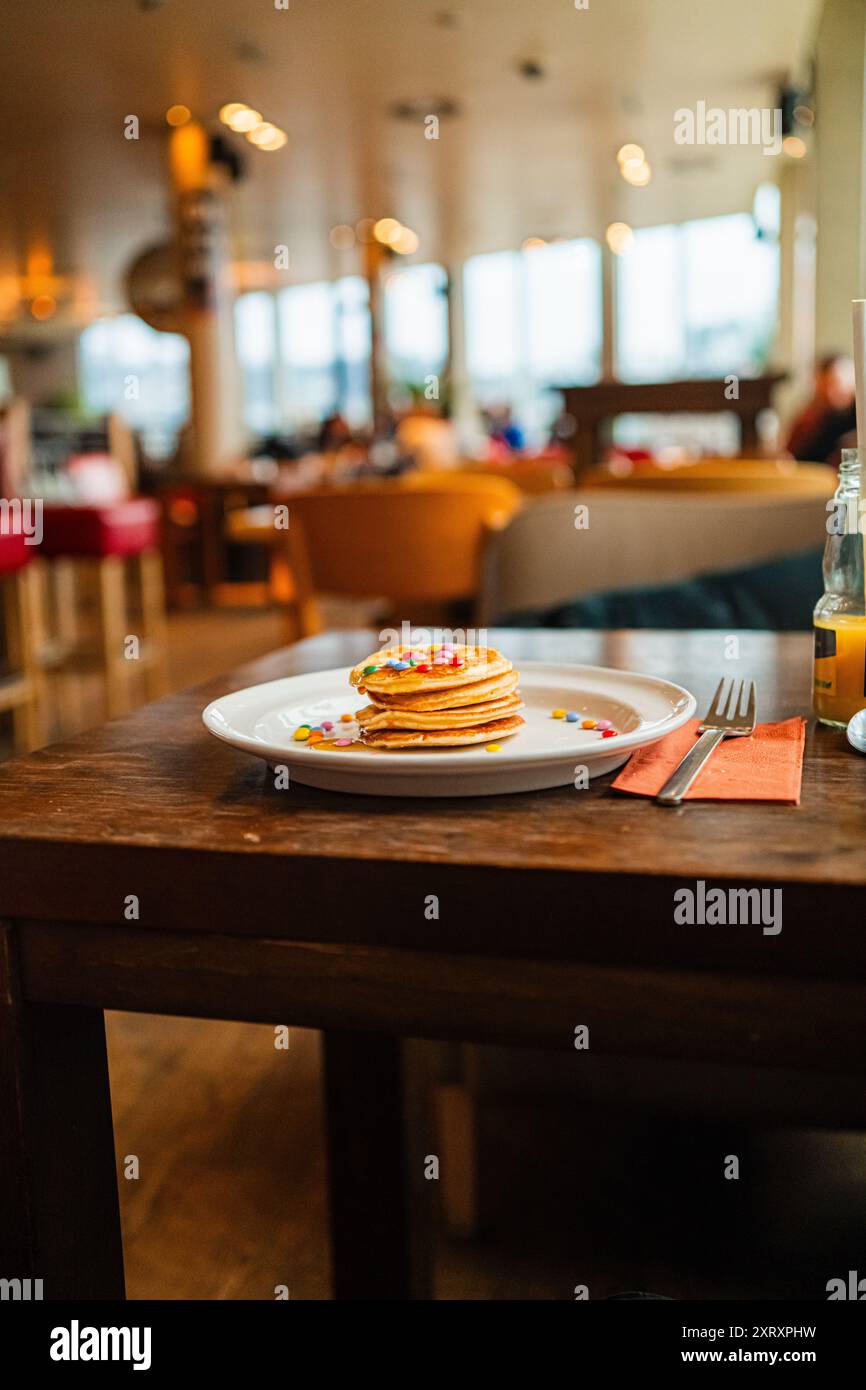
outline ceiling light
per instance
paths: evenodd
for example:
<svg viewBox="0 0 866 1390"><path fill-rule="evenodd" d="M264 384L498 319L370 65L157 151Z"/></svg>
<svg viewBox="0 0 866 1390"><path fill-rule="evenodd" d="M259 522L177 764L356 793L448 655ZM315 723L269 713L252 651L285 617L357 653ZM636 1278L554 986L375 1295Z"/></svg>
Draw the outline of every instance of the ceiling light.
<svg viewBox="0 0 866 1390"><path fill-rule="evenodd" d="M787 135L783 141L782 148L785 154L793 158L798 159L804 157L807 152L807 146L801 137L794 135Z"/></svg>
<svg viewBox="0 0 866 1390"><path fill-rule="evenodd" d="M329 239L331 246L338 250L346 250L350 249L355 245L356 237L355 230L347 224L338 224L332 228L329 234Z"/></svg>
<svg viewBox="0 0 866 1390"><path fill-rule="evenodd" d="M254 128L246 132L248 140L258 148L267 151L274 151L281 148L287 143L288 137L283 130L269 122L259 122Z"/></svg>
<svg viewBox="0 0 866 1390"><path fill-rule="evenodd" d="M645 187L651 181L652 173L649 163L645 160L638 164L628 163L621 166L621 173L624 180L634 187Z"/></svg>
<svg viewBox="0 0 866 1390"><path fill-rule="evenodd" d="M604 236L608 246L614 255L622 255L630 249L634 240L634 234L631 228L626 223L616 222L609 225Z"/></svg>
<svg viewBox="0 0 866 1390"><path fill-rule="evenodd" d="M168 108L166 112L165 118L168 125L175 127L186 124L191 119L191 112L189 108L182 104L175 104Z"/></svg>
<svg viewBox="0 0 866 1390"><path fill-rule="evenodd" d="M245 103L234 102L223 105L219 110L219 118L221 122L228 125L233 117L237 115L238 113L249 109Z"/></svg>
<svg viewBox="0 0 866 1390"><path fill-rule="evenodd" d="M46 294L40 294L34 298L31 304L31 313L34 318L40 321L46 320L53 316L56 311L57 307L56 301L52 295Z"/></svg>
<svg viewBox="0 0 866 1390"><path fill-rule="evenodd" d="M380 219L373 225L373 236L378 242L388 245L393 246L403 230L402 225L398 220L389 217Z"/></svg>
<svg viewBox="0 0 866 1390"><path fill-rule="evenodd" d="M234 131L238 133L246 133L253 130L263 122L261 113L242 104L233 103L220 109L220 119Z"/></svg>
<svg viewBox="0 0 866 1390"><path fill-rule="evenodd" d="M419 249L419 236L408 227L401 227L398 235L389 243L394 251L402 255L412 255Z"/></svg>
<svg viewBox="0 0 866 1390"><path fill-rule="evenodd" d="M617 160L621 169L627 166L636 166L645 162L645 154L643 148L636 144L630 143L623 145L617 153Z"/></svg>

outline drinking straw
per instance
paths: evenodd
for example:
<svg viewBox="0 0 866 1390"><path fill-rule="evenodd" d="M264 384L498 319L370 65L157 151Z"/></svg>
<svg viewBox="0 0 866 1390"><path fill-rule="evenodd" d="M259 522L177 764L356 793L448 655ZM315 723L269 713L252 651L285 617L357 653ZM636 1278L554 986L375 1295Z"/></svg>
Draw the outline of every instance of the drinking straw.
<svg viewBox="0 0 866 1390"><path fill-rule="evenodd" d="M866 448L866 299L854 299L852 303L853 325L853 349L855 380L856 437L858 451ZM864 534L864 610L866 610L866 534Z"/></svg>

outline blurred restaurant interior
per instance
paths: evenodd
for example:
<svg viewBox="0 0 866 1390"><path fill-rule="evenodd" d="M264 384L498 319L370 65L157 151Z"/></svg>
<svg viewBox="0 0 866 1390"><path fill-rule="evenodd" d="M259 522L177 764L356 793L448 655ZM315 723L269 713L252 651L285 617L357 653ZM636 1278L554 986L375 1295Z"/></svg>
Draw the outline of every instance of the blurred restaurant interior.
<svg viewBox="0 0 866 1390"><path fill-rule="evenodd" d="M866 289L866 4L861 0L531 0L79 0L72 6L7 6L0 49L0 522L20 503L27 544L0 531L0 759L16 759L310 637L410 622L514 628L807 633L822 587L821 558L842 449L857 444L850 301ZM746 1085L720 1066L710 1086L692 1059L643 1066L601 1056L576 1086L567 1057L440 1041L433 1086L438 1149L453 1158L435 1216L437 1298L570 1298L577 1283L601 1297L639 1286L672 1297L809 1297L817 1274L852 1256L843 1236L866 1219L866 1151L861 1134L835 1120L863 1102L813 1086L805 1122L800 1083L756 1073ZM128 1296L135 1298L271 1298L273 1246L284 1254L294 1299L330 1296L318 1031L293 1028L289 1068L263 1039L269 1024L106 1012L117 1155L147 1153L140 1182L119 1182ZM735 1127L760 1184L714 1202L694 1196L690 1175L716 1159L718 1126Z"/></svg>

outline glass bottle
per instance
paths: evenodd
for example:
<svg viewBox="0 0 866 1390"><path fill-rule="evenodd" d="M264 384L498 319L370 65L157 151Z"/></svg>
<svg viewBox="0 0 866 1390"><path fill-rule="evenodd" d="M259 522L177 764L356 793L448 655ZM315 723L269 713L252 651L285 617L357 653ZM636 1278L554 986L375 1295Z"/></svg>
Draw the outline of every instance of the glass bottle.
<svg viewBox="0 0 866 1390"><path fill-rule="evenodd" d="M814 610L813 708L818 719L825 724L844 728L855 713L866 706L866 593L864 589L864 546L866 539L860 527L861 474L860 450L846 448L842 453L838 484L832 504L828 504L827 533L823 564L825 592Z"/></svg>

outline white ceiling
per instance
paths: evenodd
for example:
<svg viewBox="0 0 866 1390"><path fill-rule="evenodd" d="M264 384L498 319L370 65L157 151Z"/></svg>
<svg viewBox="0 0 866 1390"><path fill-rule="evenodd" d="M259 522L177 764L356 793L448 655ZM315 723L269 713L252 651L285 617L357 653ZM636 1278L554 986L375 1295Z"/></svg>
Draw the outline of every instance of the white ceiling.
<svg viewBox="0 0 866 1390"><path fill-rule="evenodd" d="M333 252L326 237L332 224L394 214L422 236L418 259L459 257L470 252L518 245L525 236L599 235L611 219L644 224L749 207L756 183L772 174L773 162L753 147L681 148L673 143L673 111L702 99L719 107L773 105L777 83L808 57L821 0L590 0L589 10L577 10L573 0L291 0L287 11L268 0L166 0L150 11L145 0L92 0L47 4L33 2L6 9L0 68L0 276L22 273L28 248L48 244L58 272L86 277L100 306L120 303L120 273L134 252L163 237L168 226L164 111L178 101L211 122L222 102L245 99L287 130L291 141L281 153L265 154L235 136L248 159L248 177L233 198L234 253L241 259L271 260L276 243L290 246L293 279L307 280L357 268L356 252ZM439 141L425 140L422 125L401 123L386 113L393 101L451 97L460 115L442 121ZM629 189L619 177L613 154L626 139L643 144L656 174L649 189ZM123 119L130 113L141 119L141 140L123 139ZM544 78L529 82L517 69L525 59L543 64Z"/></svg>

